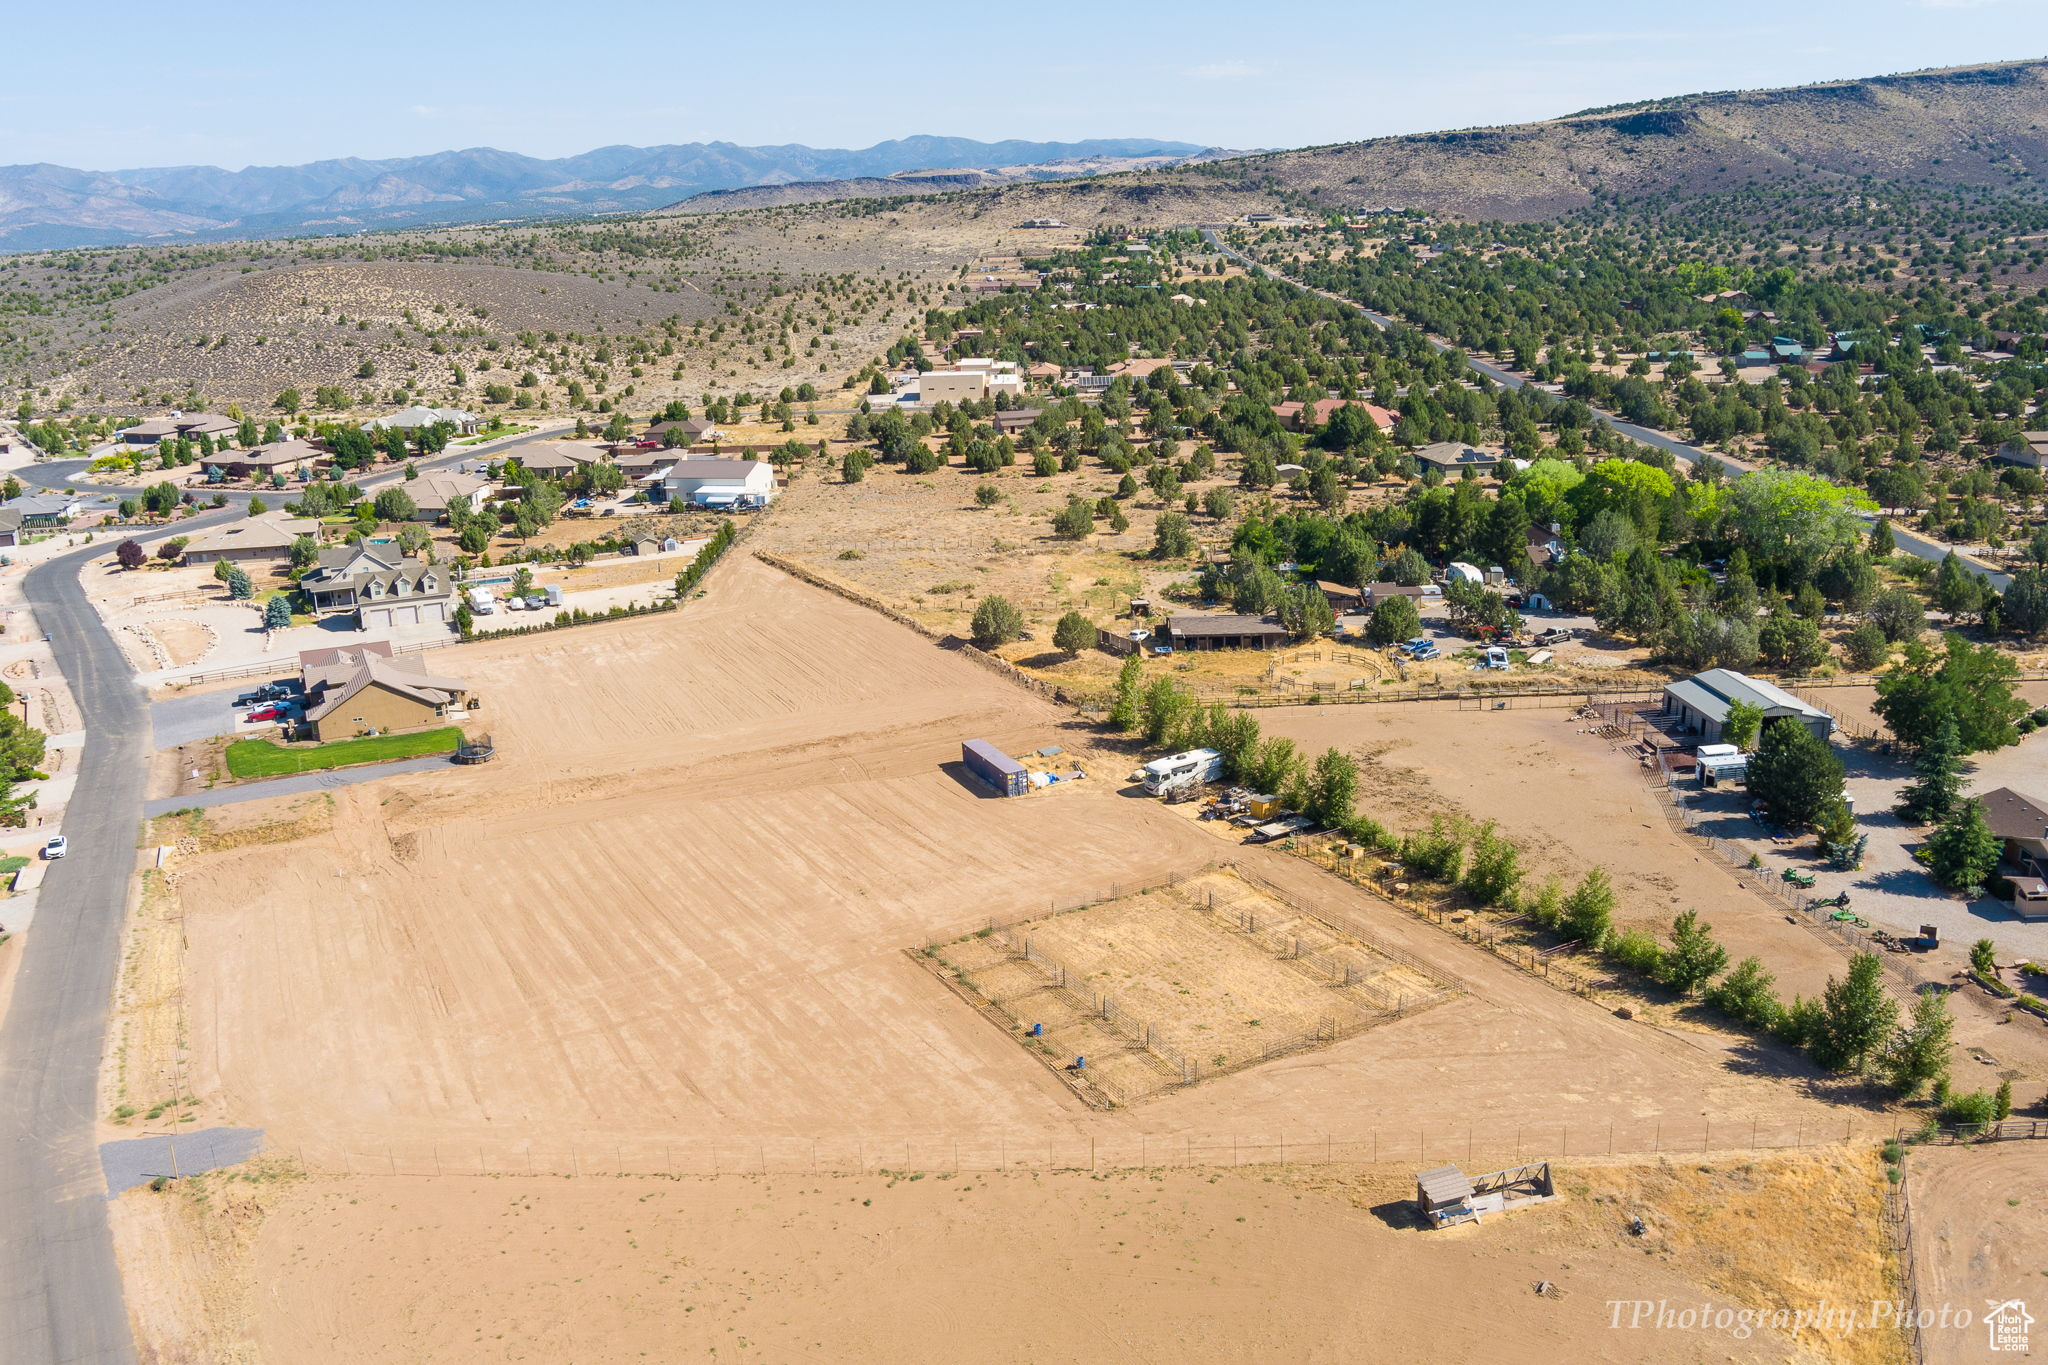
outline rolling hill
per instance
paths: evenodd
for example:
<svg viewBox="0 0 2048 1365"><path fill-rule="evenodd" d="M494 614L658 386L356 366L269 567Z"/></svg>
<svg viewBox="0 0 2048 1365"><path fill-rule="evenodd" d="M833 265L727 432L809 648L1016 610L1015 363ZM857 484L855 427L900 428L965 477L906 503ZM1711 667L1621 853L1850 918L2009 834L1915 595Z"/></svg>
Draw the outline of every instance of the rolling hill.
<svg viewBox="0 0 2048 1365"><path fill-rule="evenodd" d="M250 167L237 171L198 166L95 172L44 164L0 167L0 250L29 250L153 240L251 238L528 217L654 210L703 191L810 181L883 177L910 170L949 171L1104 158L1119 165L1138 157L1178 158L1203 151L1194 144L1155 139L1098 139L1069 143L1004 141L918 136L856 150L702 143L644 148L614 145L567 158L539 159L484 147L390 160L338 159L286 167Z"/></svg>
<svg viewBox="0 0 2048 1365"><path fill-rule="evenodd" d="M1755 183L1833 181L1847 185L1866 175L1880 181L1999 188L2030 187L2048 168L2048 62L2033 60L1831 82L1785 89L1688 95L1517 125L1404 136L1260 155L1206 166L1198 172L1289 194L1305 207L1344 209L1413 207L1477 218L1538 219L1588 205L1596 194L1710 193Z"/></svg>

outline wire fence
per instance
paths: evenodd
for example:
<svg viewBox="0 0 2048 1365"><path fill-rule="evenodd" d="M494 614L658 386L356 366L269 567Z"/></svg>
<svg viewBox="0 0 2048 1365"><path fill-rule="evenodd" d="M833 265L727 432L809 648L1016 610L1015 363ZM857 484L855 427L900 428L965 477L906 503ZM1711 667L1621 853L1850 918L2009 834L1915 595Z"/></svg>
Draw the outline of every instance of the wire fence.
<svg viewBox="0 0 2048 1365"><path fill-rule="evenodd" d="M1109 895L1008 922L992 921L971 933L928 945L910 955L1055 1069L1085 1102L1104 1108L1123 1105L1304 1050L1323 1046L1407 1016L1463 993L1463 983L1409 954L1338 928L1298 905L1278 888L1226 863L1245 883L1272 898L1279 908L1263 914L1256 908L1217 899L1214 888L1175 900L1175 906L1206 917L1227 933L1244 936L1264 954L1331 990L1332 1008L1269 1019L1255 1046L1239 1044L1204 1061L1167 1041L1168 1026L1131 1008L1128 1002L1087 987L1088 973L1052 953L1032 931L1050 919L1129 896L1181 885L1190 873L1131 888L1113 884Z"/></svg>
<svg viewBox="0 0 2048 1365"><path fill-rule="evenodd" d="M1892 1136L1882 1116L1804 1119L1755 1115L1663 1120L1616 1114L1575 1117L1568 1122L1440 1119L1410 1127L1386 1126L1344 1133L1306 1131L1227 1134L1072 1130L1054 1133L723 1137L560 1144L507 1141L365 1145L311 1142L272 1146L266 1154L294 1162L306 1171L368 1176L706 1176L730 1174L869 1174L887 1172L987 1172L1229 1167L1283 1163L1404 1165L1418 1170L1451 1162L1478 1169L1504 1168L1535 1160L1598 1160L1644 1156L1816 1150Z"/></svg>

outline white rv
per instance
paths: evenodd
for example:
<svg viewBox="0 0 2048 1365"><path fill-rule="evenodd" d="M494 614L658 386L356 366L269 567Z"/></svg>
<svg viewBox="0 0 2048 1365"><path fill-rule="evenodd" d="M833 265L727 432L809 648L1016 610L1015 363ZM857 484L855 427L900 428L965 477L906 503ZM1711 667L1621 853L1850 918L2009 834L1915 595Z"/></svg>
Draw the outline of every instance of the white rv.
<svg viewBox="0 0 2048 1365"><path fill-rule="evenodd" d="M1212 749L1204 748L1168 756L1143 765L1142 782L1148 794L1160 795L1185 785L1212 782L1222 780L1224 768L1222 754Z"/></svg>

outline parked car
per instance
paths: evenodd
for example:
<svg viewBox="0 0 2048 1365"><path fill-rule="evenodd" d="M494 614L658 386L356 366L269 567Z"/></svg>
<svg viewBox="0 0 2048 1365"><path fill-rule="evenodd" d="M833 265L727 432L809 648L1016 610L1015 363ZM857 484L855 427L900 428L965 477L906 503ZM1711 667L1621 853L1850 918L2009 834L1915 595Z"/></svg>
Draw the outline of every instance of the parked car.
<svg viewBox="0 0 2048 1365"><path fill-rule="evenodd" d="M536 593L528 596L524 599L526 608L530 610L540 610L549 605L549 599L545 593Z"/></svg>
<svg viewBox="0 0 2048 1365"><path fill-rule="evenodd" d="M244 719L252 723L283 720L287 713L284 707L273 704L269 704L250 710Z"/></svg>
<svg viewBox="0 0 2048 1365"><path fill-rule="evenodd" d="M642 439L635 442L635 448L643 450L659 449L661 444L658 440L652 439Z"/></svg>
<svg viewBox="0 0 2048 1365"><path fill-rule="evenodd" d="M48 840L41 851L41 856L46 859L59 859L65 857L68 851L68 840L66 836L58 835Z"/></svg>

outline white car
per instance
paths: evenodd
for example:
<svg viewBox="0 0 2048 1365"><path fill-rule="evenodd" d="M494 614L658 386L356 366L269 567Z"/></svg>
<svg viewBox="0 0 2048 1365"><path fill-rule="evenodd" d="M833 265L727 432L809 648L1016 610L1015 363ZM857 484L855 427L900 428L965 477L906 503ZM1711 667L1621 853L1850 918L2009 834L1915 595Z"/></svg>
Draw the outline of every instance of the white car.
<svg viewBox="0 0 2048 1365"><path fill-rule="evenodd" d="M41 856L46 859L60 859L66 856L68 849L68 840L66 836L60 835L53 837L46 843L41 851Z"/></svg>

